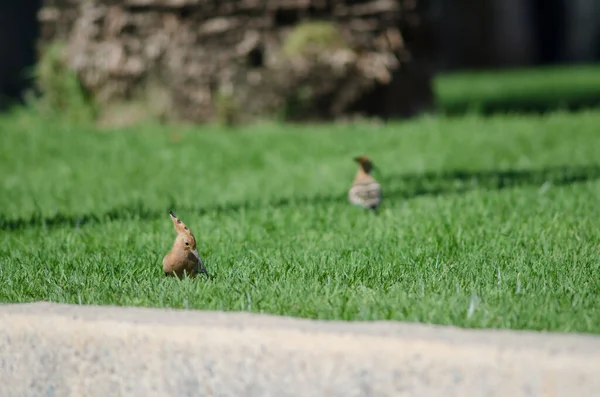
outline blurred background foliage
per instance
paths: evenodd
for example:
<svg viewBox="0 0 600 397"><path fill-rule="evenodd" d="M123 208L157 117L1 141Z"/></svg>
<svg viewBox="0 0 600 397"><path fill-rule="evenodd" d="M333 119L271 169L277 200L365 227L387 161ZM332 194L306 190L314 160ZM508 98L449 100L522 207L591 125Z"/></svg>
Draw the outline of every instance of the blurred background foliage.
<svg viewBox="0 0 600 397"><path fill-rule="evenodd" d="M399 55L402 72L391 77L398 85L387 83L361 89L366 92L357 101L347 100L343 113L354 111L369 116L389 118L435 110L445 114L516 112L543 112L560 109L577 109L595 107L600 103L600 68L595 64L600 57L600 3L594 0L400 0L389 3L401 10L398 21L391 24L402 32L402 44L408 48L409 55ZM54 0L23 0L19 2L3 2L0 7L0 109L7 110L24 103L33 110L49 117L62 117L77 122L100 119L108 124L167 120L177 95L160 92L167 100L148 99L152 87L169 84L169 76L137 78L138 93L123 94L125 99L99 103L80 80L80 74L67 65L66 54L77 21L85 19L83 3ZM349 10L364 8L354 20L346 22L328 2L311 2L310 6L297 12L282 6L274 11L272 28L287 30L280 51L291 59L316 48L323 53L346 49L354 51L358 63L364 51L353 42L333 24L375 23L386 29L387 20L368 10L369 1L347 2ZM286 103L276 103L275 117L283 120L315 116L313 107L323 107L323 100L335 101L336 96L351 95L344 92L344 81L320 96L315 88L326 84L301 80L297 85L287 87ZM238 92L220 88L212 93L212 120L229 125L242 121L248 99ZM147 11L158 12L193 21L194 6L160 10L150 5ZM129 20L121 23L118 38L126 44L129 36L144 36L139 27ZM248 50L247 60L255 66L267 63L268 49L256 46ZM248 68L248 79L256 78L259 86L277 78L266 73L259 75ZM245 44L253 28L246 15L242 15ZM415 86L405 82L425 74L426 83ZM108 12L103 30L120 21ZM327 119L339 118L334 108L318 116ZM109 78L118 85L121 77L116 75ZM232 25L220 29L233 32L237 28ZM388 109L395 106L410 109L399 111ZM413 100L418 105L402 104ZM313 67L314 73L325 73ZM258 97L251 91L247 97ZM266 103L270 98L259 98Z"/></svg>

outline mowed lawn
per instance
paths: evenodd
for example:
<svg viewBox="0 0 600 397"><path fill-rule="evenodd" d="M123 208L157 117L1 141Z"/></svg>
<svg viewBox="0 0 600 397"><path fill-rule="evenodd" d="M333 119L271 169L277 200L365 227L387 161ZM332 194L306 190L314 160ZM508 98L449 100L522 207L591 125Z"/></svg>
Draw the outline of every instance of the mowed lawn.
<svg viewBox="0 0 600 397"><path fill-rule="evenodd" d="M368 123L324 126L285 126L265 124L228 131L211 127L138 127L109 132L57 124L21 115L0 119L0 302L27 302L41 300L70 303L129 305L270 313L320 319L416 321L464 326L600 333L600 111L573 114L556 113L545 116L497 116L486 119L473 116L457 119L426 117L414 121L381 125ZM172 210L193 230L211 277L180 281L163 276L161 261L175 237L168 211ZM355 172L354 155L368 154L379 168L375 175L382 183L385 201L378 216L349 205L345 196Z"/></svg>

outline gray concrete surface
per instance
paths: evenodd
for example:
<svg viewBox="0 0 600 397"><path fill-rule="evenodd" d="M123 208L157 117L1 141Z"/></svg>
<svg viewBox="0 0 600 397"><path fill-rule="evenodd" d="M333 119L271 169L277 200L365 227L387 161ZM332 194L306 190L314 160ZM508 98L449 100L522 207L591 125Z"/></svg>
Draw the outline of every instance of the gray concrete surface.
<svg viewBox="0 0 600 397"><path fill-rule="evenodd" d="M74 396L311 396L509 396L587 397L600 396L600 337L500 331L486 331L385 322L357 323L314 321L262 315L133 308L61 305L41 302L21 305L0 305L0 397L40 396L45 397Z"/></svg>

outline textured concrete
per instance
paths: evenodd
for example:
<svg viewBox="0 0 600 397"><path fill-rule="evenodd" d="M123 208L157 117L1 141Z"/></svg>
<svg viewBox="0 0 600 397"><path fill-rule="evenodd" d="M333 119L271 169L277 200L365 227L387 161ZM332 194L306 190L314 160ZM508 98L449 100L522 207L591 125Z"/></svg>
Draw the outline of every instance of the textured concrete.
<svg viewBox="0 0 600 397"><path fill-rule="evenodd" d="M365 323L325 322L244 314L108 307L82 306L37 303L22 305L0 305L0 396L18 397L23 396L61 397L106 396L345 396L546 396L587 397L600 395L600 338L591 336L468 330L387 322Z"/></svg>

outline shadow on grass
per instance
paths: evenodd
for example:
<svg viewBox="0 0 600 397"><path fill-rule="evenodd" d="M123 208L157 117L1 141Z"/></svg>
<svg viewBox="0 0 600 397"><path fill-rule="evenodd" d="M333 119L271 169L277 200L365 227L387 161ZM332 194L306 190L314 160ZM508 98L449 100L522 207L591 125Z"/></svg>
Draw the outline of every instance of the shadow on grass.
<svg viewBox="0 0 600 397"><path fill-rule="evenodd" d="M600 179L600 165L589 165L587 166L575 166L553 167L536 170L476 171L433 172L417 174L382 175L379 179L383 187L384 200L405 199L428 195L458 194L478 189L485 190L499 190L519 186L541 186L547 184L558 186ZM170 207L159 210L146 208L142 202L127 206L116 208L99 215L93 214L71 215L57 214L49 217L35 214L28 218L9 219L5 216L0 216L0 230L9 231L39 227L71 226L76 227L92 223L101 223L106 221L135 219L148 220L165 216L171 210L197 212L201 214L230 213L267 207L301 206L311 204L320 204L347 201L346 194L339 195L319 196L300 198L284 198L262 202L245 202L211 206L200 208L189 208L178 206L173 199Z"/></svg>
<svg viewBox="0 0 600 397"><path fill-rule="evenodd" d="M472 113L488 116L499 114L513 113L514 114L545 114L558 111L564 111L573 112L600 108L600 93L596 92L584 93L578 96L568 97L563 96L557 97L552 97L544 96L540 97L518 96L513 96L505 98L493 98L477 100L453 101L448 101L439 103L439 107L442 112L449 116L461 116Z"/></svg>

